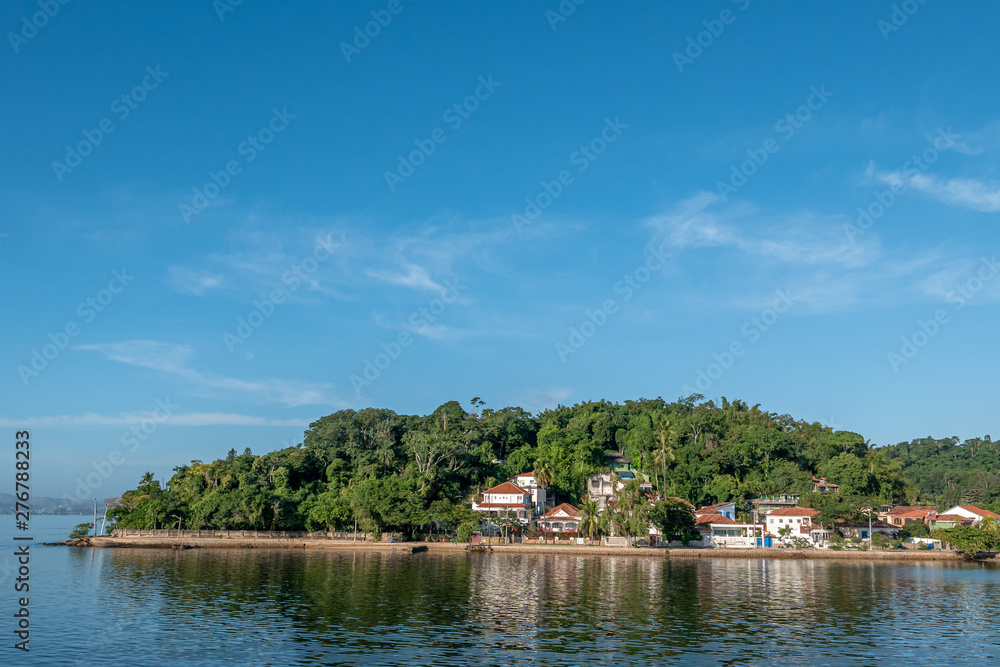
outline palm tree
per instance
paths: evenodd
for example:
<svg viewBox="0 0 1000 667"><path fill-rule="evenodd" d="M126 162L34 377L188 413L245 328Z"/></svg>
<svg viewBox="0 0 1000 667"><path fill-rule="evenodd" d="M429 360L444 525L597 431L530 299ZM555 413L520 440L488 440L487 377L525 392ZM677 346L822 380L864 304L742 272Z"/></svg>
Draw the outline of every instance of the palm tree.
<svg viewBox="0 0 1000 667"><path fill-rule="evenodd" d="M533 473L540 486L547 489L554 476L554 471L550 464L546 461L539 460L535 462Z"/></svg>
<svg viewBox="0 0 1000 667"><path fill-rule="evenodd" d="M150 472L145 472L142 476L139 484L141 487L154 482L154 473Z"/></svg>
<svg viewBox="0 0 1000 667"><path fill-rule="evenodd" d="M658 414L654 425L655 429L654 434L659 447L655 455L655 459L660 463L662 471L663 486L660 490L662 495L666 495L666 469L668 461L674 461L676 458L673 447L677 437L677 433L669 419Z"/></svg>
<svg viewBox="0 0 1000 667"><path fill-rule="evenodd" d="M596 534L600 534L603 522L600 513L599 505L596 500L588 500L583 503L582 508L583 518L580 523L580 530L592 540Z"/></svg>

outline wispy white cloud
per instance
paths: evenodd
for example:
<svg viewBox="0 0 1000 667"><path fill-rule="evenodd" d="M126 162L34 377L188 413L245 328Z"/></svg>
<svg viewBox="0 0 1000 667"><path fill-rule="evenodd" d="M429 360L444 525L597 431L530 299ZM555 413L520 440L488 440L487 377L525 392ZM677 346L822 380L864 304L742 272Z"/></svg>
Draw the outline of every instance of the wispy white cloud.
<svg viewBox="0 0 1000 667"><path fill-rule="evenodd" d="M230 240L231 249L227 252L204 255L187 264L173 264L168 269L167 284L177 292L198 296L219 292L242 299L282 288L291 301L306 301L318 296L344 298L337 288L350 273L348 263L355 251L343 229L327 227L298 228L290 232L239 231Z"/></svg>
<svg viewBox="0 0 1000 667"><path fill-rule="evenodd" d="M403 272L374 271L368 270L367 275L390 284L421 290L426 290L438 292L445 288L440 284L431 279L426 268L411 264L405 264L399 268L403 268Z"/></svg>
<svg viewBox="0 0 1000 667"><path fill-rule="evenodd" d="M748 254L783 264L826 264L848 266L858 266L870 262L878 252L877 239L872 236L860 243L851 243L844 237L841 227L846 220L843 216L820 217L810 213L798 213L778 219L774 219L760 213L750 205L742 203L722 208L720 196L709 192L701 192L681 202L670 212L647 219L646 224L659 232L670 246L677 249L694 248L730 247Z"/></svg>
<svg viewBox="0 0 1000 667"><path fill-rule="evenodd" d="M1000 182L989 182L967 178L955 178L945 179L922 173L912 174L898 171L876 173L876 179L890 185L900 185L923 193L946 204L984 212L993 212L1000 211Z"/></svg>
<svg viewBox="0 0 1000 667"><path fill-rule="evenodd" d="M789 289L800 298L794 312L830 312L919 301L942 301L955 286L962 271L979 259L957 256L953 248L939 247L885 251L873 229L852 241L843 234L844 225L853 221L842 215L824 216L806 212L780 216L767 215L743 203L726 207L714 193L702 192L676 205L673 209L647 220L655 235L677 250L697 252L716 251L712 276L732 278L731 287L702 295L693 289L680 298L693 306L729 307L745 310L760 309L772 301L777 287ZM696 268L713 267L712 260L707 264L698 264Z"/></svg>
<svg viewBox="0 0 1000 667"><path fill-rule="evenodd" d="M292 407L307 405L324 405L340 407L347 407L346 403L335 397L329 384L309 383L295 380L271 379L246 380L218 375L202 373L189 367L187 362L195 350L190 346L147 340L131 340L115 343L79 345L76 349L95 351L114 361L179 376L201 390L211 389L220 391L225 395L241 395L262 403L277 403Z"/></svg>
<svg viewBox="0 0 1000 667"><path fill-rule="evenodd" d="M961 135L962 140L957 142L953 148L959 152L968 155L975 155L993 151L1000 147L1000 120L991 123L979 129L968 131L963 131Z"/></svg>
<svg viewBox="0 0 1000 667"><path fill-rule="evenodd" d="M224 287L224 278L222 274L200 269L194 269L182 266L175 265L168 268L168 284L178 292L200 296L214 290L218 290Z"/></svg>

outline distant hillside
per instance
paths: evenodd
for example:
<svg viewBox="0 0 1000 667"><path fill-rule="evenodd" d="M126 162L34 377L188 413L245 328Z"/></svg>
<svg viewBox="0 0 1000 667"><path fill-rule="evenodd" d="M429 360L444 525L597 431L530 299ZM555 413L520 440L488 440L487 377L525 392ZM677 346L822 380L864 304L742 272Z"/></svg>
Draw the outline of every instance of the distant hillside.
<svg viewBox="0 0 1000 667"><path fill-rule="evenodd" d="M59 499L41 496L31 496L30 503L31 513L37 515L87 515L93 513L93 502L79 501L71 502L65 499ZM0 514L10 515L15 513L16 498L13 494L0 493ZM103 503L98 504L98 513L103 515L104 509Z"/></svg>

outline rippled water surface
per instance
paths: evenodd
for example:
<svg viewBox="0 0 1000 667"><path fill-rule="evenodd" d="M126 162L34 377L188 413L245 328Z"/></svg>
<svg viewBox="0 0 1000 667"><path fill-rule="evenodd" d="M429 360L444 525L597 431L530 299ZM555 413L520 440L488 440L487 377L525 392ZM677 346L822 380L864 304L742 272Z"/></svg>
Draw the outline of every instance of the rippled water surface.
<svg viewBox="0 0 1000 667"><path fill-rule="evenodd" d="M325 553L275 550L88 550L34 546L32 568L30 657L12 650L6 638L0 654L2 665L222 665L453 664L490 665L805 664L809 665L904 664L995 664L1000 656L1000 569L993 565L937 563L881 564L823 561L709 560L683 563L656 558L537 555ZM62 538L77 519L44 516L50 526L34 531L46 539ZM4 578L1 616L10 620L14 607L11 577Z"/></svg>

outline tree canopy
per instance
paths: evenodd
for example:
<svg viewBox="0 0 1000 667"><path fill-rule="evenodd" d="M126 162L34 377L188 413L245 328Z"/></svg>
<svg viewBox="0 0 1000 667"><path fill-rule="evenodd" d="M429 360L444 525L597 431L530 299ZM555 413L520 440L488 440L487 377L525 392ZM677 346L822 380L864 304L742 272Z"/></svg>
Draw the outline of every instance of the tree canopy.
<svg viewBox="0 0 1000 667"><path fill-rule="evenodd" d="M580 505L585 501L587 476L607 469L606 454L626 456L663 496L677 496L698 505L746 499L778 493L800 493L830 521L862 505L928 502L947 505L963 502L989 507L1000 502L1000 448L987 436L967 441L924 439L876 448L858 434L765 411L740 400L714 402L696 394L670 403L660 398L613 403L601 400L547 410L535 415L519 407L489 408L477 397L467 412L458 401L448 401L424 416L398 414L383 408L338 411L312 422L299 445L260 455L230 450L225 458L176 466L170 480L160 481L148 472L134 489L125 492L110 516L118 527L149 528L180 522L184 529L332 530L358 526L370 531L468 529L473 519L466 510L476 495L509 477L530 471L547 482L550 497ZM607 517L635 535L647 509L637 503L627 516ZM817 474L841 486L839 498L808 495Z"/></svg>

